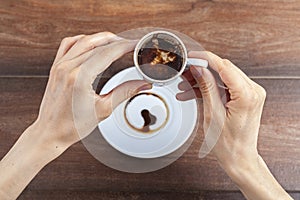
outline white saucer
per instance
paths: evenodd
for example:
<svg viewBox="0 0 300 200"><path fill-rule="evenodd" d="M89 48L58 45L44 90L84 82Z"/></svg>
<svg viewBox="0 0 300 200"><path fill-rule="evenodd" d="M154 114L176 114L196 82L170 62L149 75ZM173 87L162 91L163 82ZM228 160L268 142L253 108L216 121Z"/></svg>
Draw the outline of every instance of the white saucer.
<svg viewBox="0 0 300 200"><path fill-rule="evenodd" d="M177 85L183 78L179 78L171 83L162 87L154 86L151 90L140 92L143 93L150 93L155 95L141 95L134 103L132 99L133 105L128 109L130 121L137 126L141 126L143 123L143 119L139 114L134 115L135 109L138 114L143 107L151 112L157 117L158 123L162 127L158 130L155 130L155 123L152 128L156 131L149 133L143 133L134 129L125 121L124 110L128 100L121 103L107 119L99 123L98 127L104 138L112 147L125 154L133 157L142 158L155 158L167 155L173 152L182 146L192 134L197 122L197 105L196 100L192 100L183 102L177 100L175 96L179 91ZM111 78L102 89L100 94L105 94L107 93L120 84L129 80L143 80L134 66L120 72ZM165 101L162 101L156 97L156 95L162 99ZM167 112L169 112L169 117L167 117ZM163 123L165 119L167 121Z"/></svg>

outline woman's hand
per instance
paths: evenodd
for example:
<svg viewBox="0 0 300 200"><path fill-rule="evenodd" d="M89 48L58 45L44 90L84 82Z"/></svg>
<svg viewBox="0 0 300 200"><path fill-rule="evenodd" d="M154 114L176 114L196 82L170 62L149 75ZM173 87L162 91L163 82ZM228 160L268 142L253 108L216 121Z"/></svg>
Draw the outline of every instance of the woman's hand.
<svg viewBox="0 0 300 200"><path fill-rule="evenodd" d="M223 126L217 129L221 131L218 141L212 150L214 154L222 165L228 166L230 164L240 164L243 159L245 162L252 161L258 158L257 145L258 134L263 107L266 96L265 89L250 79L238 68L228 60L222 59L213 53L207 52L190 52L188 56L192 57L203 58L208 60L210 67L217 72L224 83L227 86L230 97L229 101L224 106L219 93L219 89L212 74L208 69L199 67L191 67L191 74L194 78L193 81L198 84L203 99L204 109L204 133L209 134L210 126L214 125Z"/></svg>
<svg viewBox="0 0 300 200"><path fill-rule="evenodd" d="M133 50L137 42L120 38L112 33L103 32L92 35L80 35L64 39L59 48L53 65L51 69L48 84L42 101L38 118L34 126L41 127L51 133L40 135L41 139L49 143L53 142L54 148L66 148L88 135L97 125L98 122L108 117L116 106L124 100L136 94L143 89L151 89L151 84L141 80L127 82L117 87L108 94L101 96L97 95L92 88L92 84L98 74L102 72L114 61L123 55Z"/></svg>
<svg viewBox="0 0 300 200"><path fill-rule="evenodd" d="M55 60L51 69L49 79L41 105L37 120L29 127L24 132L15 144L0 162L0 199L16 199L23 190L40 170L51 161L56 158L74 143L85 137L97 126L98 122L109 116L114 108L124 100L136 94L141 90L149 89L153 86L147 82L140 80L126 82L120 85L107 94L100 96L96 94L92 88L92 84L97 75L106 69L115 60L134 49L136 42L120 38L111 33L105 32L87 36L81 35L64 39L59 48Z"/></svg>
<svg viewBox="0 0 300 200"><path fill-rule="evenodd" d="M221 166L238 186L248 199L291 199L285 191L284 191L271 174L263 160L258 153L257 148L257 142L262 112L266 94L265 89L247 77L241 70L228 60L222 59L216 55L210 52L190 52L188 57L205 59L209 62L209 66L218 73L223 82L227 86L230 97L224 106L220 96L218 87L212 74L208 69L199 67L191 67L190 71L185 75L190 85L197 85L200 89L194 88L191 92L191 86L187 87L187 82L182 82L178 87L184 91L176 96L181 100L186 100L191 98L195 92L198 97L202 96L203 100L204 114L204 124L205 142L208 149L212 149L212 153L215 155Z"/></svg>

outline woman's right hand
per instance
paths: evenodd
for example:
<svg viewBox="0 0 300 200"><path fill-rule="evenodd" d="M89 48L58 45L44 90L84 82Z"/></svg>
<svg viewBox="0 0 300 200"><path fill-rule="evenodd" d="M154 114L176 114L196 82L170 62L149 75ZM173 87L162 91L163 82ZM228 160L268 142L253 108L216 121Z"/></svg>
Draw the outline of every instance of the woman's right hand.
<svg viewBox="0 0 300 200"><path fill-rule="evenodd" d="M198 85L199 89L193 89L199 97L199 90L203 99L204 115L204 130L206 143L216 157L221 166L238 186L247 198L252 199L289 199L288 194L284 191L271 174L263 160L258 153L257 148L257 143L261 117L266 95L265 89L246 76L240 69L227 59L222 59L218 56L210 52L195 52L189 52L189 57L204 59L208 61L211 68L217 72L224 83L228 88L230 97L224 106L220 96L218 87L212 73L206 68L192 66L189 73L187 73L187 79L191 85ZM186 100L191 97L192 92L186 89L192 87L186 87L186 83L184 82L179 85L179 89L184 91L176 96L180 100Z"/></svg>
<svg viewBox="0 0 300 200"><path fill-rule="evenodd" d="M210 126L221 126L212 130L221 130L221 132L218 141L212 150L214 155L215 155L222 166L226 166L230 163L232 164L236 162L240 164L241 160L245 160L245 162L252 161L258 158L257 145L257 141L262 111L266 95L265 90L259 85L250 79L238 68L228 60L222 59L213 53L207 52L190 52L188 57L205 59L209 62L209 66L218 73L223 82L228 88L230 96L230 100L224 105L220 97L219 90L215 80L212 74L208 69L200 67L191 67L189 80L192 85L197 84L201 92L204 106L204 131L207 137L211 130ZM183 91L185 92L177 96L179 99L185 97L190 91ZM183 85L182 83L179 88Z"/></svg>

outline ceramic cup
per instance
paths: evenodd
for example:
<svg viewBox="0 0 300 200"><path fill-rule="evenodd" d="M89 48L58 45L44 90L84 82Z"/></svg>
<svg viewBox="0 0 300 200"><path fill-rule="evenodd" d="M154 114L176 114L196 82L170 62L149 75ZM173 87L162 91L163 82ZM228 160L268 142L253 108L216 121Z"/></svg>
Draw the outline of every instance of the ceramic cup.
<svg viewBox="0 0 300 200"><path fill-rule="evenodd" d="M207 67L209 63L205 60L196 58L188 58L187 50L184 44L180 38L174 34L170 32L166 31L155 31L147 34L141 38L135 48L133 57L134 63L137 69L144 79L160 86L164 85L178 78L190 65L194 65L203 67Z"/></svg>

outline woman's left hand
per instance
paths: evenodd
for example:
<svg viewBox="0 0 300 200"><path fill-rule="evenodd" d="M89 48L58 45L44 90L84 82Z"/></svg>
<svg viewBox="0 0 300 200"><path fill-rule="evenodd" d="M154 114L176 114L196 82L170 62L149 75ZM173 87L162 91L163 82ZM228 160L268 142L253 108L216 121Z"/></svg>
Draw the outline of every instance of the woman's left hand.
<svg viewBox="0 0 300 200"><path fill-rule="evenodd" d="M74 143L87 136L98 124L102 120L108 117L119 103L143 90L150 89L153 85L141 80L129 81L120 85L105 95L97 95L93 89L92 84L98 74L104 71L111 63L125 54L133 50L137 41L126 40L108 32L102 32L92 35L80 35L63 39L57 53L55 60L51 69L48 84L42 101L38 118L33 125L39 129L47 130L46 132L38 136L40 140L52 145L56 148L67 148Z"/></svg>

